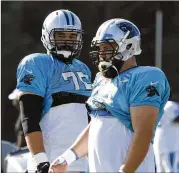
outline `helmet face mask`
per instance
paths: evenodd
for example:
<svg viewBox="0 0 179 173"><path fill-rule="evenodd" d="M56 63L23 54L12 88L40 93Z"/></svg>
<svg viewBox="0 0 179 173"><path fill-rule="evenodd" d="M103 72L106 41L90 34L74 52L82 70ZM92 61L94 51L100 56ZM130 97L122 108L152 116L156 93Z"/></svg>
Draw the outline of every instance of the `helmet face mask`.
<svg viewBox="0 0 179 173"><path fill-rule="evenodd" d="M95 51L91 51L90 54L92 58L94 63L98 68L102 75L107 78L113 78L117 76L119 72L118 68L116 68L116 66L118 67L122 65L123 63L124 62L120 60L123 59L120 57L119 50L119 46L114 39L110 39L108 40L100 41L96 41L92 42L92 47L96 47L98 49Z"/></svg>
<svg viewBox="0 0 179 173"><path fill-rule="evenodd" d="M61 59L71 59L78 58L80 55L82 49L83 41L82 42L83 31L81 28L81 22L79 18L72 12L68 10L58 10L49 14L46 18L43 24L42 31L42 35L41 40L44 46L47 50L47 53L49 53Z"/></svg>
<svg viewBox="0 0 179 173"><path fill-rule="evenodd" d="M91 59L92 57L93 62L97 67L101 61L105 61L109 62L112 61L115 56L119 54L119 47L115 40L114 39L110 39L108 40L104 40L100 41L98 40L92 41L91 45L92 49L97 49L90 52Z"/></svg>
<svg viewBox="0 0 179 173"><path fill-rule="evenodd" d="M80 54L82 47L83 44L82 37L83 32L82 31L68 30L66 31L58 29L53 29L49 35L49 40L51 45L53 45L53 48L50 50L54 53L58 55L59 54L64 53L65 55L65 50L67 55L69 51L69 55L66 56L64 55L65 58L69 57L67 56L74 57L78 57Z"/></svg>

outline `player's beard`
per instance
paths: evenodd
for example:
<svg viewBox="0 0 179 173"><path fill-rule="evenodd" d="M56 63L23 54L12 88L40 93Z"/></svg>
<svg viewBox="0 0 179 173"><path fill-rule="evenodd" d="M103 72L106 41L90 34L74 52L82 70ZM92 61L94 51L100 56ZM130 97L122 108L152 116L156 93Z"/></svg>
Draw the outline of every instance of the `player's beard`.
<svg viewBox="0 0 179 173"><path fill-rule="evenodd" d="M118 74L116 70L111 66L112 67L110 67L106 70L101 71L102 76L104 76L106 78L115 78Z"/></svg>
<svg viewBox="0 0 179 173"><path fill-rule="evenodd" d="M116 77L120 72L122 65L123 67L124 61L114 59L112 65L113 63L113 65L109 67L105 70L101 71L101 73L105 78L109 78L112 79Z"/></svg>

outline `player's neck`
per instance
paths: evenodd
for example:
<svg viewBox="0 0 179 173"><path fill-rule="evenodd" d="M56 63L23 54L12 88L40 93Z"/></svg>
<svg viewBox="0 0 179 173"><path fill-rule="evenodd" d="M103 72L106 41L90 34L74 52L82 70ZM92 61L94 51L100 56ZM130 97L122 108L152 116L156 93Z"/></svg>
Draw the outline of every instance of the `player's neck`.
<svg viewBox="0 0 179 173"><path fill-rule="evenodd" d="M123 71L131 68L137 66L137 63L135 57L133 57L129 59L125 62L121 68L120 72L122 72Z"/></svg>

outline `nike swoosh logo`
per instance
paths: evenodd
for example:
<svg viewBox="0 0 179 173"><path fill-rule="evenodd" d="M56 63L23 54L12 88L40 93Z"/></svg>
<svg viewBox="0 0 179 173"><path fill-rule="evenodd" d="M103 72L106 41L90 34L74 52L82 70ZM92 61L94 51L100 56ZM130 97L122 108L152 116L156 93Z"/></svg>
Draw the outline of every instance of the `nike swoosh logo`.
<svg viewBox="0 0 179 173"><path fill-rule="evenodd" d="M150 85L154 85L160 82L151 82Z"/></svg>

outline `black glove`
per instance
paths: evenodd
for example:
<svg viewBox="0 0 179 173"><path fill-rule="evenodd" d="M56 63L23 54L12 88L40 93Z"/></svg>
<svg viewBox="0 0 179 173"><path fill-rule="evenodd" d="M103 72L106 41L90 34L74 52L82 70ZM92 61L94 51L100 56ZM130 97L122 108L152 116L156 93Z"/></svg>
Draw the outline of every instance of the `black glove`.
<svg viewBox="0 0 179 173"><path fill-rule="evenodd" d="M40 163L37 167L37 169L36 173L48 173L50 165L50 163L48 162L44 162Z"/></svg>

